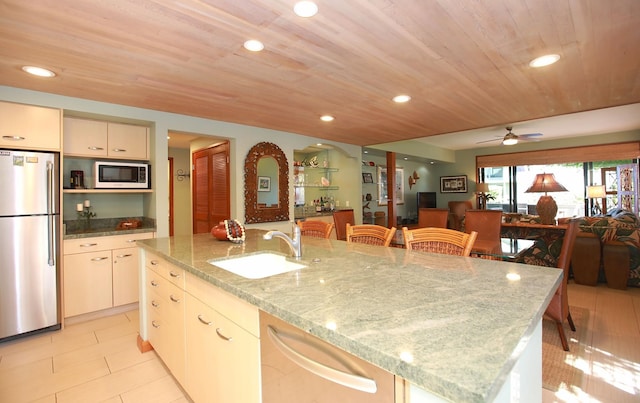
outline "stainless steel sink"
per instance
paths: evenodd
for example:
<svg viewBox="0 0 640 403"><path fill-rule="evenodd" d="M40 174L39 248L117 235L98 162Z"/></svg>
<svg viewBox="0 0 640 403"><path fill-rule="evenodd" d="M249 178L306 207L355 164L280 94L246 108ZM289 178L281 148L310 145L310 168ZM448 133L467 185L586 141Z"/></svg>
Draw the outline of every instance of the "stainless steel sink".
<svg viewBox="0 0 640 403"><path fill-rule="evenodd" d="M210 264L240 276L250 279L258 279L301 269L308 267L303 264L288 260L286 256L269 252L260 253L225 259L213 259L206 261Z"/></svg>

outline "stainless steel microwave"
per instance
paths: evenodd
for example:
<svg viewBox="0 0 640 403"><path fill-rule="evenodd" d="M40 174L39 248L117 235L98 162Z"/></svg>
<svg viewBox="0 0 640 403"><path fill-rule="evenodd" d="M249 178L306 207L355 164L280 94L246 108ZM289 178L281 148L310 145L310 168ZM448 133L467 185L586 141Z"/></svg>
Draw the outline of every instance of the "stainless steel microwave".
<svg viewBox="0 0 640 403"><path fill-rule="evenodd" d="M94 166L95 184L95 189L150 189L150 165L142 163L103 161L96 161Z"/></svg>

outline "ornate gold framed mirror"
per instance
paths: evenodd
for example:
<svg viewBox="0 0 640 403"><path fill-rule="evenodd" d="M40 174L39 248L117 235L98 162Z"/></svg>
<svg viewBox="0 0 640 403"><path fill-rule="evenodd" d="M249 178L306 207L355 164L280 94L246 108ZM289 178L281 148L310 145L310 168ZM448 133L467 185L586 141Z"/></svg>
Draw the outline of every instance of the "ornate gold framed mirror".
<svg viewBox="0 0 640 403"><path fill-rule="evenodd" d="M268 142L261 142L252 147L249 151L245 160L245 220L246 224L289 220L289 196L288 175L289 171L287 159L283 151L275 144Z"/></svg>

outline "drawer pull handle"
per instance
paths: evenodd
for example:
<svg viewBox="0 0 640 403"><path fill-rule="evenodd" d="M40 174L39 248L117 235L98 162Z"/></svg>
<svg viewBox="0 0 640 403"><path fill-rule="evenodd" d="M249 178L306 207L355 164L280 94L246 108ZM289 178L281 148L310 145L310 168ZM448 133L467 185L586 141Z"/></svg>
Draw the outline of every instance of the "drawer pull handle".
<svg viewBox="0 0 640 403"><path fill-rule="evenodd" d="M231 342L233 339L232 337L228 337L222 334L220 328L217 328L216 331L217 335L222 339L226 341L227 341Z"/></svg>
<svg viewBox="0 0 640 403"><path fill-rule="evenodd" d="M207 321L204 319L203 318L201 314L200 313L197 317L200 322L205 325L209 326L213 323L211 321Z"/></svg>
<svg viewBox="0 0 640 403"><path fill-rule="evenodd" d="M118 255L115 257L120 258L130 257L133 255L131 254L121 254L123 255Z"/></svg>
<svg viewBox="0 0 640 403"><path fill-rule="evenodd" d="M157 308L159 305L157 302L158 301L152 300L151 303L152 306Z"/></svg>
<svg viewBox="0 0 640 403"><path fill-rule="evenodd" d="M171 296L170 294L170 300L174 302L179 303L181 300L178 298L174 297L173 293Z"/></svg>
<svg viewBox="0 0 640 403"><path fill-rule="evenodd" d="M173 272L175 271L170 271L170 276L174 278L179 278L182 276L178 273Z"/></svg>
<svg viewBox="0 0 640 403"><path fill-rule="evenodd" d="M281 339L282 337L301 342L309 347L336 359L335 354L318 346L314 345L311 341L303 339L300 335L294 334L289 334L278 330L271 325L267 325L267 333L274 346L286 357L294 363L303 368L323 378L338 384L360 391L370 393L376 393L377 387L375 380L367 378L355 373L344 372L325 365L303 355L288 345ZM345 357L341 357L337 359L352 367Z"/></svg>
<svg viewBox="0 0 640 403"><path fill-rule="evenodd" d="M107 257L94 257L96 258L92 258L91 261L100 261L110 259Z"/></svg>
<svg viewBox="0 0 640 403"><path fill-rule="evenodd" d="M101 151L105 149L101 147L99 147L93 146L89 146L88 149L90 150L97 151Z"/></svg>
<svg viewBox="0 0 640 403"><path fill-rule="evenodd" d="M159 264L160 263L156 260L151 260L150 263L151 265L155 266Z"/></svg>
<svg viewBox="0 0 640 403"><path fill-rule="evenodd" d="M151 322L153 327L155 328L159 328L161 326L155 321L153 321Z"/></svg>
<svg viewBox="0 0 640 403"><path fill-rule="evenodd" d="M86 244L81 244L80 247L90 247L97 246L97 243L84 243Z"/></svg>
<svg viewBox="0 0 640 403"><path fill-rule="evenodd" d="M115 148L111 150L114 152L125 152L128 150L124 149Z"/></svg>
<svg viewBox="0 0 640 403"><path fill-rule="evenodd" d="M20 141L25 140L25 137L19 136L3 135L2 138L6 140L16 141Z"/></svg>
<svg viewBox="0 0 640 403"><path fill-rule="evenodd" d="M152 285L150 286L157 287L158 285L158 284L155 280L151 280L150 284Z"/></svg>

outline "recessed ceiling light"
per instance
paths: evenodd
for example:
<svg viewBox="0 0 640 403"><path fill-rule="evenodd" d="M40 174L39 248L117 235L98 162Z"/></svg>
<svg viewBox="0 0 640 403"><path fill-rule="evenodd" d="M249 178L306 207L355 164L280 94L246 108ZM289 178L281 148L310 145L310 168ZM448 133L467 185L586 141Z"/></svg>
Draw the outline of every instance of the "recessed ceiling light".
<svg viewBox="0 0 640 403"><path fill-rule="evenodd" d="M52 71L44 68L33 66L24 66L23 65L22 70L30 74L35 75L41 77L45 77L49 78L57 75Z"/></svg>
<svg viewBox="0 0 640 403"><path fill-rule="evenodd" d="M548 54L550 55L545 55L532 60L529 64L529 66L535 68L547 66L552 64L556 62L560 59L560 55L556 54Z"/></svg>
<svg viewBox="0 0 640 403"><path fill-rule="evenodd" d="M318 11L318 6L314 2L310 1L298 1L294 6L294 11L296 15L306 18L314 16Z"/></svg>
<svg viewBox="0 0 640 403"><path fill-rule="evenodd" d="M261 42L257 40L247 40L244 44L245 49L255 52L262 51L264 48L264 44Z"/></svg>
<svg viewBox="0 0 640 403"><path fill-rule="evenodd" d="M403 103L407 102L412 99L411 98L409 95L398 95L393 98L393 101L397 103Z"/></svg>
<svg viewBox="0 0 640 403"><path fill-rule="evenodd" d="M404 159L405 161L409 159L408 157L404 157Z"/></svg>
<svg viewBox="0 0 640 403"><path fill-rule="evenodd" d="M327 122L329 122L334 120L334 117L329 115L324 115L320 117L321 120Z"/></svg>
<svg viewBox="0 0 640 403"><path fill-rule="evenodd" d="M370 152L366 150L363 151L364 154L368 154Z"/></svg>
<svg viewBox="0 0 640 403"><path fill-rule="evenodd" d="M324 144L320 143L316 143L316 146L321 146Z"/></svg>

